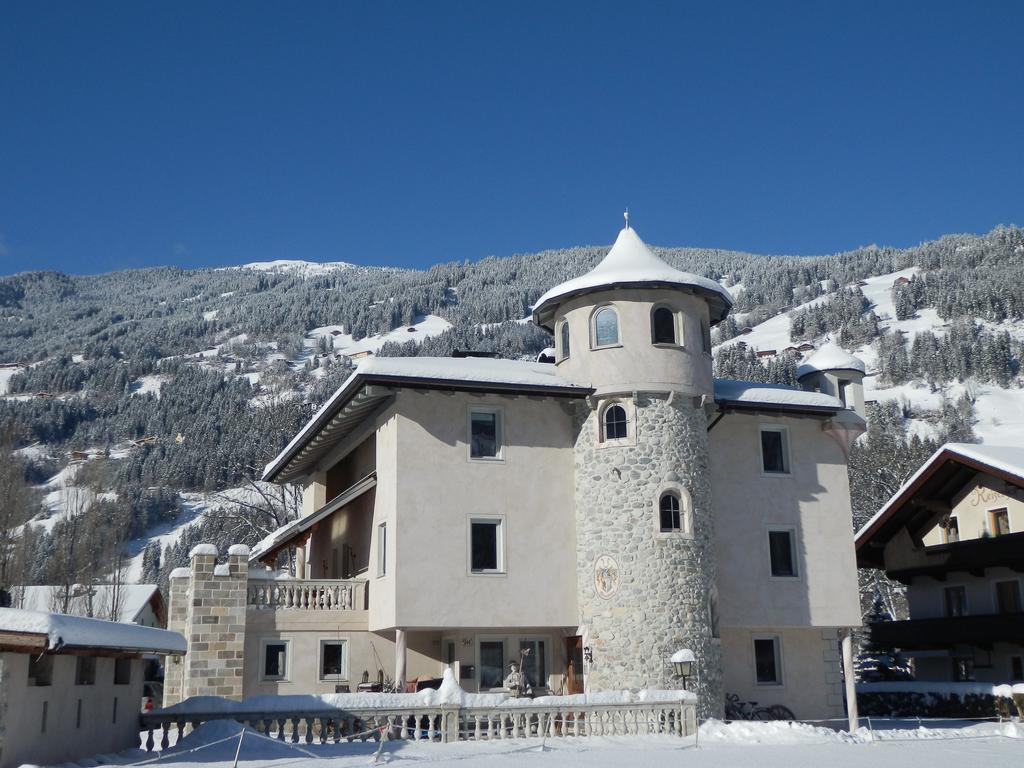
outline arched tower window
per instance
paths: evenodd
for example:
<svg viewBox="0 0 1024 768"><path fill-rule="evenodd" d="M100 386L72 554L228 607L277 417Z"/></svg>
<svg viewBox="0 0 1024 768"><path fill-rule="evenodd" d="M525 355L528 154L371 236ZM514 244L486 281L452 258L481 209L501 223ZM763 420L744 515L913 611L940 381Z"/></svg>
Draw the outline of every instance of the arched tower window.
<svg viewBox="0 0 1024 768"><path fill-rule="evenodd" d="M654 344L675 344L676 340L675 317L674 313L667 307L656 307L652 314L652 340Z"/></svg>
<svg viewBox="0 0 1024 768"><path fill-rule="evenodd" d="M561 359L567 359L570 355L570 342L569 325L567 321L563 320L561 325L560 332L561 355Z"/></svg>
<svg viewBox="0 0 1024 768"><path fill-rule="evenodd" d="M597 310L593 317L594 337L594 346L599 347L619 344L619 326L617 313L612 307L606 306Z"/></svg>
<svg viewBox="0 0 1024 768"><path fill-rule="evenodd" d="M675 493L667 492L661 496L659 503L660 521L660 530L663 532L682 531L681 505L679 497Z"/></svg>
<svg viewBox="0 0 1024 768"><path fill-rule="evenodd" d="M627 435L627 422L626 411L621 405L613 404L606 409L603 417L604 439L609 440L624 439Z"/></svg>

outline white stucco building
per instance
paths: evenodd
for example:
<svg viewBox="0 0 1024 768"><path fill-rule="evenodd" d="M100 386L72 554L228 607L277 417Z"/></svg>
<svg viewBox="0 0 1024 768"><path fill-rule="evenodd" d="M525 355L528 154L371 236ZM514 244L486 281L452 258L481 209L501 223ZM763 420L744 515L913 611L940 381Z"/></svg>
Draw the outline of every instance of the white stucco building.
<svg viewBox="0 0 1024 768"><path fill-rule="evenodd" d="M377 679L379 670L406 682L453 665L464 688L477 691L500 686L510 662L522 660L533 688L566 693L616 688L677 687L668 658L681 647L694 650L705 712L720 712L724 694L789 707L801 718L841 715L839 633L860 622L847 473L848 445L864 428L859 376L840 371L842 401L828 389L833 371L821 364L806 371L805 389L713 379L709 329L728 315L733 299L717 282L673 269L655 256L627 224L604 260L593 271L550 289L535 305L533 320L554 335L555 363L468 358L370 358L365 361L267 468L263 479L305 487L303 517L260 543L250 555L247 575L232 566L230 578L246 579L246 601L244 643L243 694L329 692ZM175 598L208 583L185 570L172 579L171 628L187 628L187 615L175 614ZM299 572L291 578L261 569L294 547Z"/></svg>

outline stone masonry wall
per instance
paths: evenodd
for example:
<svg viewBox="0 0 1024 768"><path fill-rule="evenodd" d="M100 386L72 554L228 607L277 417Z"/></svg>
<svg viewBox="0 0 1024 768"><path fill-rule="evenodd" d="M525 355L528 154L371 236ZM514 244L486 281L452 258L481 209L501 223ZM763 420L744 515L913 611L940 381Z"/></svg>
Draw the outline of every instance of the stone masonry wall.
<svg viewBox="0 0 1024 768"><path fill-rule="evenodd" d="M192 550L187 582L184 578L172 578L169 625L184 619L183 632L188 642L179 692L171 683L170 695L165 691L165 706L176 693L182 699L194 696L218 696L239 700L243 697L245 630L249 548L241 545L232 546L228 551L228 563L217 566L217 549L211 544L201 544Z"/></svg>
<svg viewBox="0 0 1024 768"><path fill-rule="evenodd" d="M668 658L682 647L695 651L700 682L690 679L687 687L701 694L701 716L722 715L721 642L712 636L710 605L715 576L711 492L708 467L707 423L704 411L691 397L639 395L635 401L635 419L630 418L630 437L621 444L601 444L597 424L601 411L581 406L575 454L578 594L581 623L592 660L585 665L588 690L655 687L674 688L682 683L673 674ZM679 534L659 534L658 500L661 490L680 489L692 499L691 532Z"/></svg>
<svg viewBox="0 0 1024 768"><path fill-rule="evenodd" d="M187 639L189 635L188 627L190 568L176 568L170 573L169 584L168 614L167 629L181 634ZM165 671L162 707L168 707L182 700L182 690L185 668L185 658L181 656L168 656L163 657Z"/></svg>

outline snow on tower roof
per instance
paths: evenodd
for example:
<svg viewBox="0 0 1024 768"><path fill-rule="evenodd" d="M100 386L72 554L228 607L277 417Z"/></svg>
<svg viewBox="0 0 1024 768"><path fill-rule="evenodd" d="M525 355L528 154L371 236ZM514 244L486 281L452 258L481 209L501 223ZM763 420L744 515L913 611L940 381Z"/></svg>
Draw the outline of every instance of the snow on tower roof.
<svg viewBox="0 0 1024 768"><path fill-rule="evenodd" d="M185 638L179 633L166 630L93 618L9 608L0 608L0 632L31 637L45 637L45 649L53 651L80 649L105 649L149 653L185 653L187 649Z"/></svg>
<svg viewBox="0 0 1024 768"><path fill-rule="evenodd" d="M660 286L674 286L691 288L711 299L712 321L717 322L725 317L732 305L732 297L728 290L713 280L673 268L655 255L627 223L604 259L589 272L552 288L540 297L533 310L534 321L551 330L554 313L558 305L568 298L595 291L619 287Z"/></svg>
<svg viewBox="0 0 1024 768"><path fill-rule="evenodd" d="M831 370L851 370L858 371L863 374L866 370L864 362L860 359L833 343L829 342L816 352L806 361L798 367L796 374L798 379L812 373Z"/></svg>

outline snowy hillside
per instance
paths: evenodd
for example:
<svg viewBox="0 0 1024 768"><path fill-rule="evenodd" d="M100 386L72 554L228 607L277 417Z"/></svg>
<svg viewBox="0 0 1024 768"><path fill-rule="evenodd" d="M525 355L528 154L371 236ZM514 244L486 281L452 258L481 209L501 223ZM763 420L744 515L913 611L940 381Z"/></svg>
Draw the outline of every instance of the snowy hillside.
<svg viewBox="0 0 1024 768"><path fill-rule="evenodd" d="M149 269L95 276L25 273L0 279L0 463L14 464L29 482L14 515L25 581L41 584L57 577L57 568L77 568L78 578L95 578L117 552L130 579L164 579L198 540L253 543L290 513L288 499L263 498L250 481L342 381L362 356L448 355L457 350L487 350L508 358L534 359L552 340L529 320L533 304L547 288L591 269L608 249L588 247L438 265L426 271L360 267L349 262L271 261L220 269ZM867 361L866 399L897 404L901 426L891 450L911 463L915 454L898 452L904 433L931 439L947 434L994 443L1017 440L1024 423L1020 365L1024 325L1024 229L1001 228L985 235L953 235L909 249L868 247L826 257L770 257L708 249L659 248L657 254L675 267L719 281L736 297L732 315L717 328L716 366L742 364L744 377L789 381L802 357L786 349L834 340ZM875 506L882 487L855 502L856 515Z"/></svg>

